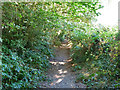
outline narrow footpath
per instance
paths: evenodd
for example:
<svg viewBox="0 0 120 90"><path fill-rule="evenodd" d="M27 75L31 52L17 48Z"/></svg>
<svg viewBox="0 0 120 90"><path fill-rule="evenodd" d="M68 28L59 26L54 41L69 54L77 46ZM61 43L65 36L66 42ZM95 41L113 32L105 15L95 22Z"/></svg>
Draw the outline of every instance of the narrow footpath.
<svg viewBox="0 0 120 90"><path fill-rule="evenodd" d="M55 48L54 52L56 56L54 56L56 57L50 60L51 66L52 67L48 70L47 74L48 72L48 76L50 80L50 82L45 82L42 84L42 88L85 88L85 85L81 83L75 83L75 76L74 72L72 72L70 68L71 66L72 65L68 62L72 61L68 58L70 58L70 48L62 47L60 48Z"/></svg>

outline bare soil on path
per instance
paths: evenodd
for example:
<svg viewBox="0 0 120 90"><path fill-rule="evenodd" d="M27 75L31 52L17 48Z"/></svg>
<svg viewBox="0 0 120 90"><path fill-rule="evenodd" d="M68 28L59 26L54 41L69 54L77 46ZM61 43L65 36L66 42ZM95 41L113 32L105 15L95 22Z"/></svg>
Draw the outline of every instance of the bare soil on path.
<svg viewBox="0 0 120 90"><path fill-rule="evenodd" d="M85 88L86 86L84 84L80 83L75 83L75 80L76 76L75 78L75 73L71 71L70 66L71 68L71 64L69 63L70 61L70 48L63 47L59 48L61 47L57 48L54 49L55 56L56 57L50 60L51 66L52 67L48 70L47 74L48 72L48 76L50 80L50 82L46 81L41 84L41 87L44 88Z"/></svg>

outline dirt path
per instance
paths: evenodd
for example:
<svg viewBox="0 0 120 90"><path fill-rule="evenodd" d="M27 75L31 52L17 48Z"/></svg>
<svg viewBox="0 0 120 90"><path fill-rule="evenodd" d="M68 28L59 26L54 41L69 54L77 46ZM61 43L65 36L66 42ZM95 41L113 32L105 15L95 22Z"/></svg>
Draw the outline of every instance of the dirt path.
<svg viewBox="0 0 120 90"><path fill-rule="evenodd" d="M44 82L44 84L42 84L42 88L84 88L85 86L84 84L76 83L75 82L75 76L74 72L71 72L70 67L69 59L70 55L70 49L68 48L56 48L54 51L54 52L56 56L55 58L50 60L51 65L52 63L50 70L48 70L48 76L51 81L49 82Z"/></svg>

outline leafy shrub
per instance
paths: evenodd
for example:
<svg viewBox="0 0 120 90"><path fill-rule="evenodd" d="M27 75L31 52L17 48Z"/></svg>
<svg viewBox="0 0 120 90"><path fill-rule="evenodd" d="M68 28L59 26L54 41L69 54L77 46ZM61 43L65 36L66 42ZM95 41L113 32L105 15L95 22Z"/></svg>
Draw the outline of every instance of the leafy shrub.
<svg viewBox="0 0 120 90"><path fill-rule="evenodd" d="M105 54L107 54L111 53L109 52L113 53L111 52L115 50L111 49L112 46L115 41L114 36L115 36L114 32L112 35L110 31L109 33L109 29L108 32L105 32L97 28L96 27L97 31L94 30L94 32L92 31L93 27L90 28L85 30L84 31L80 29L80 30L75 31L71 32L72 34L72 39L71 39L73 43L73 49L72 47L73 56L72 54L73 60L77 60L79 62L85 61L88 60L86 61L93 59L91 60L95 59L96 56L96 59L99 55L107 53ZM115 32L118 30L112 30ZM104 36L105 34L103 33L106 33L106 36ZM85 26L86 28L88 27L86 26ZM75 42L77 43L74 43Z"/></svg>
<svg viewBox="0 0 120 90"><path fill-rule="evenodd" d="M39 81L44 80L46 80L46 78L44 74L44 70L45 72L46 70L49 65L48 58L44 56L41 56L40 53L37 52L28 53L28 51L26 52L28 57L24 56L24 58L22 58L18 56L17 57L17 53L13 52L12 53L10 49L7 51L11 53L9 54L3 53L3 59L2 57L3 62L2 67L2 74L3 86L4 88L9 87L19 88L26 87L26 88L29 87L29 88L34 87L38 87L37 85ZM6 48L3 49L4 52L4 49L8 49ZM30 50L29 52L31 52Z"/></svg>
<svg viewBox="0 0 120 90"><path fill-rule="evenodd" d="M52 51L50 47L51 43L51 40L49 32L53 27L53 23L51 24L46 21L50 20L49 21L53 19L52 16L49 11L47 12L41 8L37 8L40 7L41 3L30 3L26 2L22 3L16 2L13 3L9 2L5 2L2 7L3 11L2 16L3 17L2 22L3 35L2 40L3 38L2 55L3 55L2 60L3 64L2 65L2 79L3 83L2 84L4 88L12 87L15 88L26 88L41 87L38 84L39 81L47 80L46 75L45 77L45 72L47 69L49 65L49 57L53 56L52 55Z"/></svg>
<svg viewBox="0 0 120 90"><path fill-rule="evenodd" d="M73 52L72 56L73 60L72 62L75 63L77 62L80 67L82 62L87 63L87 64L81 67L87 66L85 67L89 70L87 71L92 71L88 78L85 76L80 74L77 78L77 82L80 81L84 81L82 82L88 85L88 87L119 87L119 73L120 69L118 67L118 61L119 61L117 57L118 55L118 41L116 41L115 37L117 34L117 28L113 28L111 29L103 27L102 28L102 30L100 30L99 31L100 27L96 29L100 32L96 31L92 32L91 28L89 28L89 32L92 34L87 33L87 31L81 32L80 34L81 30L76 33L72 32L73 33L74 33L72 37L73 42L72 40L73 43L75 39L77 42L79 38L79 42L73 44L72 52ZM105 28L106 31L104 31ZM113 33L110 32L114 31L113 32ZM97 75L97 76L94 75L98 74ZM95 81L94 79L95 77ZM87 34L89 35L86 35ZM95 69L97 70L94 70Z"/></svg>

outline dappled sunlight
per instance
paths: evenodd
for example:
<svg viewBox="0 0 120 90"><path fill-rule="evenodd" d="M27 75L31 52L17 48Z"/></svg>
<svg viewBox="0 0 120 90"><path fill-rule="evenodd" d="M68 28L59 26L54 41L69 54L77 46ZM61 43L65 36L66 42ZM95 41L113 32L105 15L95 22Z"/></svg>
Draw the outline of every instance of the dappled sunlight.
<svg viewBox="0 0 120 90"><path fill-rule="evenodd" d="M87 73L83 73L85 77L86 75L87 77L91 74Z"/></svg>
<svg viewBox="0 0 120 90"><path fill-rule="evenodd" d="M68 59L64 61L69 62L73 60L71 59Z"/></svg>
<svg viewBox="0 0 120 90"><path fill-rule="evenodd" d="M53 87L57 85L59 86L60 85L65 84L63 82L69 81L68 80L67 78L69 74L68 68L66 68L67 63L71 61L72 59L69 58L69 49L64 47L66 45L62 45L62 47L58 48L55 49L54 53L56 54L55 58L50 61L50 63L56 68L51 69L56 72L52 72L54 73L51 77L53 81L52 81L50 85ZM67 84L71 86L69 83L65 83Z"/></svg>
<svg viewBox="0 0 120 90"><path fill-rule="evenodd" d="M67 73L67 70L64 70L64 71L61 69L57 71L60 73L58 74Z"/></svg>
<svg viewBox="0 0 120 90"><path fill-rule="evenodd" d="M72 64L72 66L76 66L78 64Z"/></svg>
<svg viewBox="0 0 120 90"><path fill-rule="evenodd" d="M54 75L55 81L54 80L51 84L52 86L59 83L63 81L66 75L63 74L67 73L67 70L60 69L59 71L58 69L58 73Z"/></svg>
<svg viewBox="0 0 120 90"><path fill-rule="evenodd" d="M61 62L55 61L57 62L53 61L50 61L51 64L56 65L58 64L63 65L65 64L65 62Z"/></svg>
<svg viewBox="0 0 120 90"><path fill-rule="evenodd" d="M61 68L57 69L56 73L53 77L54 79L53 83L52 81L50 85L53 86L60 83L65 81L65 78L68 76L66 76L68 72L66 69L67 68ZM50 61L50 63L56 66L59 65L65 65L67 60L63 60L61 61Z"/></svg>
<svg viewBox="0 0 120 90"><path fill-rule="evenodd" d="M65 77L65 75L57 75L57 74L53 77L58 78Z"/></svg>
<svg viewBox="0 0 120 90"><path fill-rule="evenodd" d="M51 83L51 87L52 86L56 84L59 83L64 79L62 78L59 79Z"/></svg>
<svg viewBox="0 0 120 90"><path fill-rule="evenodd" d="M67 63L65 62L69 62L73 60L71 59L64 59L66 60L58 61L50 61L51 64L56 65L58 64L63 65Z"/></svg>
<svg viewBox="0 0 120 90"><path fill-rule="evenodd" d="M62 77L62 79L58 79L56 82L56 83L60 83L63 79Z"/></svg>
<svg viewBox="0 0 120 90"><path fill-rule="evenodd" d="M65 48L63 45L62 47L56 48L55 47L54 54L55 52L55 57L51 59L50 60L51 67L52 69L51 68L49 72L50 74L50 79L51 81L49 85L51 86L49 87L60 88L58 87L62 88L60 87L65 88L75 88L76 86L76 84L74 84L75 80L75 76L74 75L72 71L71 73L70 66L71 68L71 63L69 63L73 60L72 59L70 56L70 50L69 48ZM84 85L83 86L84 88Z"/></svg>

